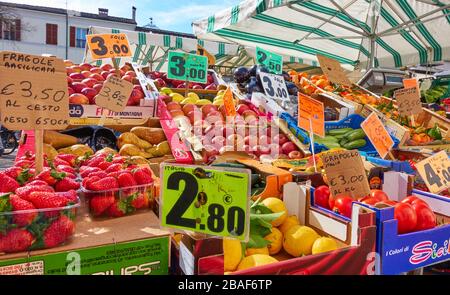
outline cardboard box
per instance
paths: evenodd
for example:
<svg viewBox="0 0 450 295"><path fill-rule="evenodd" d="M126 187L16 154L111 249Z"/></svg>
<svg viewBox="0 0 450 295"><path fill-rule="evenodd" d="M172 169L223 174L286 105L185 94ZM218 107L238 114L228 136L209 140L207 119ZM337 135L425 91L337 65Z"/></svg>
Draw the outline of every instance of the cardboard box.
<svg viewBox="0 0 450 295"><path fill-rule="evenodd" d="M60 247L36 251L0 255L0 275L5 274L25 275L33 274L37 275L41 274L75 275L96 274L119 275L139 274L144 275L167 274L170 260L170 240L169 231L159 230L159 220L153 212L149 211L125 217L99 220L92 220L88 215L78 216L75 235L69 243Z"/></svg>
<svg viewBox="0 0 450 295"><path fill-rule="evenodd" d="M179 266L185 275L194 275L199 274L199 260L204 257L221 254L223 253L222 240L221 238L213 237L202 234L194 233L189 232L189 233L184 234L179 245Z"/></svg>
<svg viewBox="0 0 450 295"><path fill-rule="evenodd" d="M312 95L313 98L323 103L325 108L330 107L334 109L338 109L339 113L339 115L338 120L334 121L326 121L329 122L336 122L344 119L355 112L355 107L352 105L341 100L332 97L325 93L317 95Z"/></svg>

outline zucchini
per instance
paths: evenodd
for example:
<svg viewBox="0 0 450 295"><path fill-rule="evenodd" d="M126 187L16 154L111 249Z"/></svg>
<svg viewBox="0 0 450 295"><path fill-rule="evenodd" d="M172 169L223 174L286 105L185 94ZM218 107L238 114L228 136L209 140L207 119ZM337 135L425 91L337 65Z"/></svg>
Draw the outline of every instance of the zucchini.
<svg viewBox="0 0 450 295"><path fill-rule="evenodd" d="M345 137L343 137L339 142L340 145L343 146L350 141Z"/></svg>
<svg viewBox="0 0 450 295"><path fill-rule="evenodd" d="M346 133L353 130L353 128L341 128L339 129L332 129L327 132L328 135L333 135L331 136L344 134Z"/></svg>
<svg viewBox="0 0 450 295"><path fill-rule="evenodd" d="M341 148L341 145L339 143L335 142L328 142L323 144L329 149L337 148Z"/></svg>
<svg viewBox="0 0 450 295"><path fill-rule="evenodd" d="M349 142L343 145L342 147L349 150L352 149L357 149L365 146L367 143L365 139L358 139Z"/></svg>
<svg viewBox="0 0 450 295"><path fill-rule="evenodd" d="M345 139L346 137L350 142L358 139L363 139L367 136L366 135L363 129L359 128L360 129L355 129L355 130L345 135Z"/></svg>

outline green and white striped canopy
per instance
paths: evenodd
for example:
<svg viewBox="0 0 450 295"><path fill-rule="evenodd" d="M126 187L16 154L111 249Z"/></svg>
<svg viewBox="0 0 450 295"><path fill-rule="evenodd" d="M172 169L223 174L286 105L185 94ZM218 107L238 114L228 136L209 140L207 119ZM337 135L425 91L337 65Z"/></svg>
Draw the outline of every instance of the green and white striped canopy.
<svg viewBox="0 0 450 295"><path fill-rule="evenodd" d="M247 0L235 6L193 23L193 29L196 36L201 39L220 42L233 42L248 47L259 46L267 50L290 57L291 61L299 61L312 65L317 64L316 53L338 60L348 69L365 67L369 64L385 67L398 67L434 61L450 60L450 0L275 0Z"/></svg>
<svg viewBox="0 0 450 295"><path fill-rule="evenodd" d="M231 44L223 42L206 41L194 38L176 36L174 35L121 30L101 27L89 27L89 34L126 33L132 52L132 57L124 58L119 59L120 63L131 62L135 62L143 66L149 66L154 70L165 71L168 51L173 50L191 53L196 53L197 48L197 44L199 44L218 59L227 56L235 56L238 52L239 46L235 44ZM86 45L84 62L93 63L101 65L103 60L94 60Z"/></svg>

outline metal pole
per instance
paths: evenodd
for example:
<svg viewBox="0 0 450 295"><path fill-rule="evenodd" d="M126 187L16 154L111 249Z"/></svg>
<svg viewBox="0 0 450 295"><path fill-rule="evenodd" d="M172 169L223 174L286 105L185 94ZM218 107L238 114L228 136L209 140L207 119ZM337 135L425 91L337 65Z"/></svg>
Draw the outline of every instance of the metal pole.
<svg viewBox="0 0 450 295"><path fill-rule="evenodd" d="M375 67L375 36L371 36L373 37L370 37L370 58L369 62L367 66L367 70L368 70Z"/></svg>
<svg viewBox="0 0 450 295"><path fill-rule="evenodd" d="M68 21L68 17L69 19L68 15L67 0L66 1L66 32L65 36L66 38L65 59L68 59L68 52L69 42L69 38L68 33L69 35Z"/></svg>

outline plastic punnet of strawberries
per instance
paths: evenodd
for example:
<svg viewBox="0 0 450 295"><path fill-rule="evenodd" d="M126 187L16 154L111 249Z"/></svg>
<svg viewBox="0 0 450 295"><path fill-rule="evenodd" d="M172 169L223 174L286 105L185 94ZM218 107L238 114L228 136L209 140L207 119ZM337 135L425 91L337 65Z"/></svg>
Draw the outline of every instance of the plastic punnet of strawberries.
<svg viewBox="0 0 450 295"><path fill-rule="evenodd" d="M152 198L153 179L151 170L147 167L142 167L128 163L127 158L116 154L96 153L94 156L84 162L79 171L82 178L82 189L89 204L90 212L95 216L121 217L132 213L139 209L149 209Z"/></svg>
<svg viewBox="0 0 450 295"><path fill-rule="evenodd" d="M34 156L28 154L17 161L15 165L0 172L0 252L7 253L54 247L62 244L68 240L74 232L75 228L74 220L76 216L76 210L80 203L76 190L81 186L75 179L75 156L69 155L59 155L52 161L45 159L43 171L36 175L34 167Z"/></svg>

